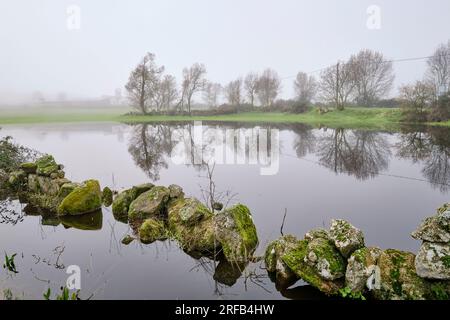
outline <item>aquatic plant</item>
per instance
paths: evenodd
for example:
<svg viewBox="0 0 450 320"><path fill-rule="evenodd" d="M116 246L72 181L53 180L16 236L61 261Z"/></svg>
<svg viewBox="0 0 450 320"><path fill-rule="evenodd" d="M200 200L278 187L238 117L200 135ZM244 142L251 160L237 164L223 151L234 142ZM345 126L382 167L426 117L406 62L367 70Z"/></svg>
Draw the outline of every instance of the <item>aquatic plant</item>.
<svg viewBox="0 0 450 320"><path fill-rule="evenodd" d="M9 271L14 273L18 273L17 268L16 270L15 260L15 256L18 254L14 253L14 254L10 256L5 252L5 261L3 265L3 268L7 269Z"/></svg>

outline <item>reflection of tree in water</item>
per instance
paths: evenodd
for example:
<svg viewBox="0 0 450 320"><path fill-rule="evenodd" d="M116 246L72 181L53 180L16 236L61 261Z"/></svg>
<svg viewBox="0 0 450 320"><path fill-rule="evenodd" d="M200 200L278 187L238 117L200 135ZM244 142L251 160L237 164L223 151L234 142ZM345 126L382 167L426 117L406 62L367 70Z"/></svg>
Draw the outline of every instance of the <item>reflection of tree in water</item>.
<svg viewBox="0 0 450 320"><path fill-rule="evenodd" d="M140 124L133 127L128 150L132 156L136 165L140 167L147 174L151 180L156 181L160 178L159 173L162 168L167 168L168 166L166 156L170 156L174 145L171 139L172 127L165 125L156 125Z"/></svg>
<svg viewBox="0 0 450 320"><path fill-rule="evenodd" d="M296 153L299 158L306 156L309 153L313 153L316 148L316 141L317 139L311 127L303 124L296 124L291 127L291 129L296 135L293 146Z"/></svg>
<svg viewBox="0 0 450 320"><path fill-rule="evenodd" d="M317 145L317 154L320 159L321 164L337 173L346 173L354 176L359 179L363 180L377 176L383 170L388 169L389 159L391 154L388 142L382 134L370 131L360 131L340 129L336 129L319 138Z"/></svg>
<svg viewBox="0 0 450 320"><path fill-rule="evenodd" d="M398 155L403 158L410 159L414 162L423 162L422 174L435 188L439 188L441 192L447 192L450 188L450 129L444 128L431 127L424 131L406 132L401 135L398 145Z"/></svg>

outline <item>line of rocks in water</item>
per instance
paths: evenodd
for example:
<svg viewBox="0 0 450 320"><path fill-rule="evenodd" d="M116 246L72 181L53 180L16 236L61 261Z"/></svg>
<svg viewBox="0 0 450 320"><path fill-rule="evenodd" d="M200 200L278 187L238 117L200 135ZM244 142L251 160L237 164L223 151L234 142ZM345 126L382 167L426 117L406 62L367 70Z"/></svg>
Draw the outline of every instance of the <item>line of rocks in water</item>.
<svg viewBox="0 0 450 320"><path fill-rule="evenodd" d="M130 225L134 234L123 239L125 245L137 238L147 244L158 240L175 239L184 251L196 258L204 257L219 258L220 262L215 270L214 279L229 285L234 283L252 257L258 243L257 233L249 209L241 204L222 210L221 205L211 211L197 199L185 197L182 188L176 185L158 186L148 183L136 186L118 193L106 187L101 189L98 180L89 180L79 183L67 180L62 165L57 164L52 156L46 155L35 162L22 164L19 170L10 173L0 172L0 189L5 188L18 195L20 201L38 210L48 224L58 225L62 220L64 225L85 228L85 218L89 221L89 228L96 229L101 228L101 208L111 206L114 218ZM321 229L310 230L302 240L287 234L269 244L264 257L266 268L277 289L282 291L301 279L328 295L343 295L355 298L365 296L377 299L450 299L450 204L438 208L437 214L424 220L412 236L422 242L418 254L392 249L383 250L377 247L365 247L363 232L344 220L332 220L329 230Z"/></svg>
<svg viewBox="0 0 450 320"><path fill-rule="evenodd" d="M29 204L49 220L63 221L70 226L77 225L77 219L97 213L104 206L112 206L112 211L116 220L128 223L140 241L147 244L158 240L173 239L177 241L183 250L196 257L206 256L215 258L223 257L229 262L236 264L245 264L250 260L258 244L257 232L249 209L241 204L222 210L220 205L216 204L217 213L212 212L196 198L185 198L182 188L176 185L165 186L156 186L150 183L134 186L117 194L113 201L113 191L107 187L102 190L97 180L89 180L79 183L68 180L61 164L57 164L52 155L45 155L35 162L21 164L19 170L12 172L3 181L7 188L18 195L20 202ZM124 243L134 239L128 236Z"/></svg>
<svg viewBox="0 0 450 320"><path fill-rule="evenodd" d="M426 219L422 224L411 236L424 241L416 257L413 253L392 249L382 250L377 247L365 247L363 232L344 220L332 220L330 230L320 229L311 230L300 240L291 235L282 236L268 245L265 255L265 265L278 290L282 291L301 279L330 296L345 296L355 298L367 297L384 300L425 299L450 299L450 241L450 205L446 204L438 210L437 214Z"/></svg>

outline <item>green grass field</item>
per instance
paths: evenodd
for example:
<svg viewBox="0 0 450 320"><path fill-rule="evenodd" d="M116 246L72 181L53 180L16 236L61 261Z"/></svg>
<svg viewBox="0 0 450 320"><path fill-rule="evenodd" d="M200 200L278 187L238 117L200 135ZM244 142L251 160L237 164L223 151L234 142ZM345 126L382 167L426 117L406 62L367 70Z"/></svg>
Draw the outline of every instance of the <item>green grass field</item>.
<svg viewBox="0 0 450 320"><path fill-rule="evenodd" d="M260 113L256 112L214 116L154 116L124 115L130 110L126 108L93 108L39 109L0 110L0 125L17 124L58 123L87 122L114 122L137 123L163 122L176 121L192 121L196 120L207 121L239 122L262 123L304 123L316 126L321 126L351 128L360 128L385 129L394 130L399 127L401 118L401 113L399 109L395 108L347 108L342 111L331 110L330 112L323 114L319 114L315 108L306 113L302 114L276 113ZM433 123L433 125L450 126L450 121L440 123Z"/></svg>

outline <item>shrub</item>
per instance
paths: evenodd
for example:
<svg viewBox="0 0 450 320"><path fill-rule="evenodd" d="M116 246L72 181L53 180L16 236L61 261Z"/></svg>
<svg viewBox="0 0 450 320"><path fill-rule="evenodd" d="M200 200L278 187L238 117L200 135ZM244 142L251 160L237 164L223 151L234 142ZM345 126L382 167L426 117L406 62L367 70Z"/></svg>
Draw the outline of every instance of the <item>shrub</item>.
<svg viewBox="0 0 450 320"><path fill-rule="evenodd" d="M428 120L430 121L434 121L438 122L442 121L446 121L450 119L450 91L445 94L439 97L437 101L433 106L429 114Z"/></svg>

